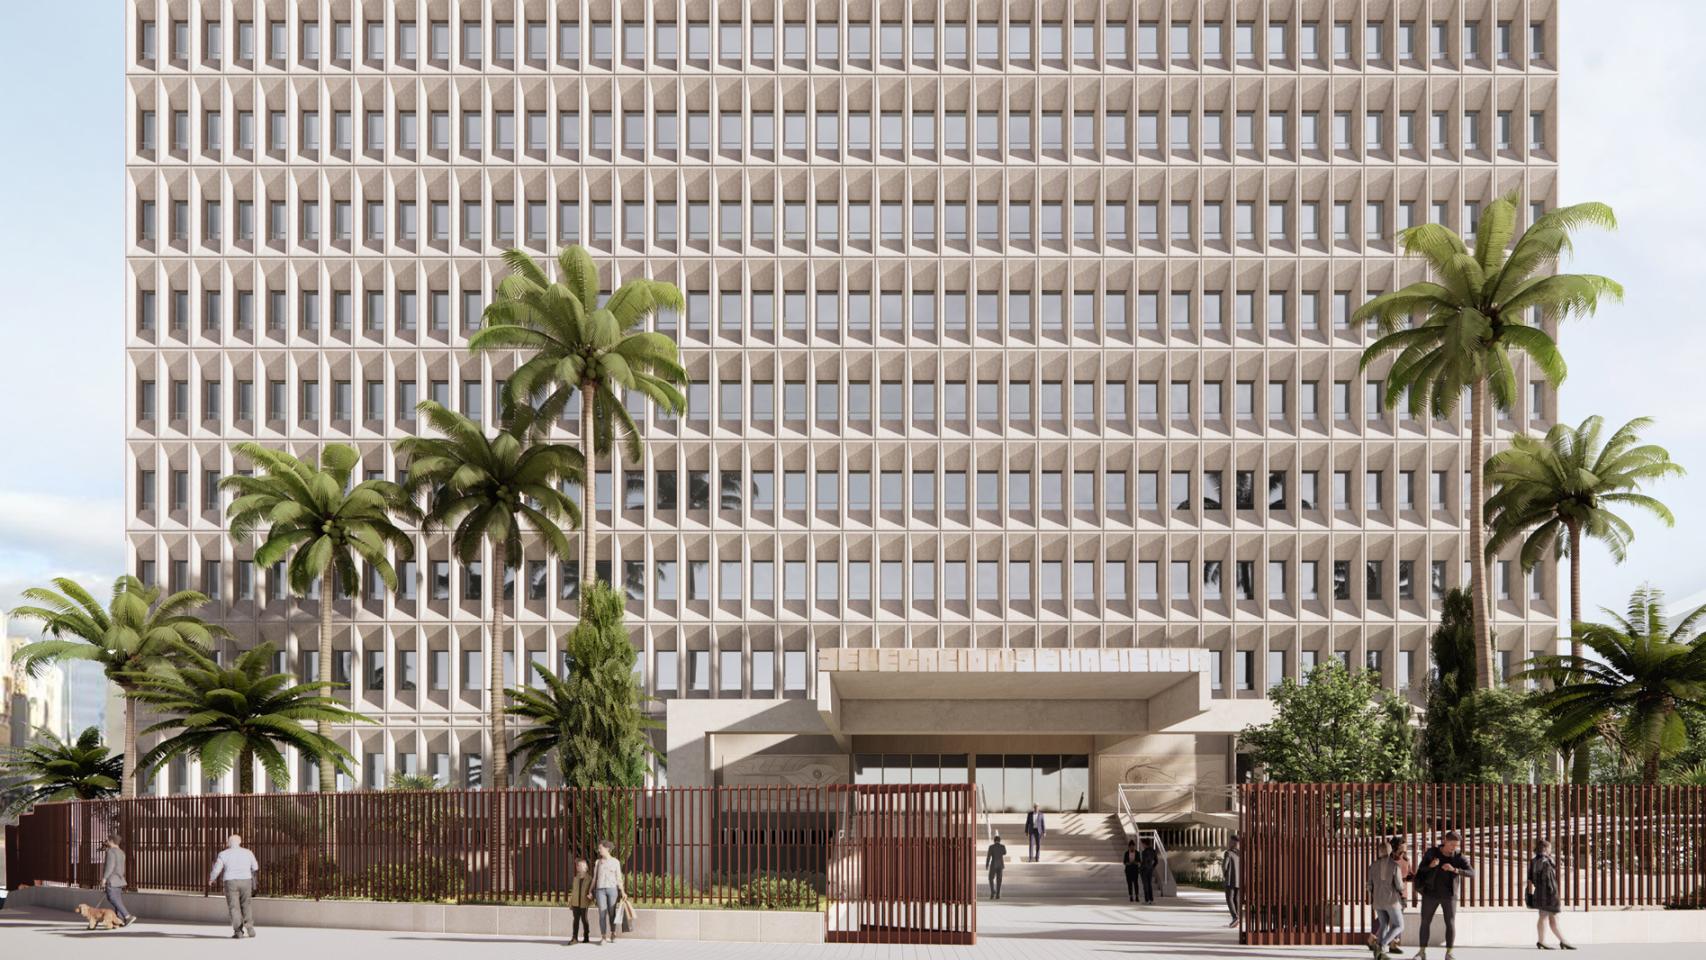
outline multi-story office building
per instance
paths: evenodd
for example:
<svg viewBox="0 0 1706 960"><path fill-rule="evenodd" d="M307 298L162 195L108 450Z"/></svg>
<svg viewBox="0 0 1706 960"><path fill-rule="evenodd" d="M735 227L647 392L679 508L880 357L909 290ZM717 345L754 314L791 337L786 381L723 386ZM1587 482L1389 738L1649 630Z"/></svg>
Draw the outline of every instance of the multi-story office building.
<svg viewBox="0 0 1706 960"><path fill-rule="evenodd" d="M1520 190L1525 220L1557 200L1555 0L978 0L953 2L513 0L127 0L126 238L130 564L144 579L207 590L241 642L280 642L283 666L312 673L316 600L297 600L226 537L216 485L243 439L309 452L332 440L356 445L369 475L396 475L392 441L416 430L415 402L430 397L488 419L512 357L471 357L464 347L514 245L543 257L580 242L616 275L667 278L687 294L685 315L660 317L695 377L685 417L646 414L649 456L596 478L602 574L626 590L646 688L666 706L671 783L976 778L994 806L1105 806L1123 779L1223 783L1238 774L1233 733L1268 713L1267 688L1335 656L1395 691L1416 691L1440 595L1466 581L1464 425L1391 412L1357 361L1370 336L1349 315L1365 299L1423 275L1395 250L1395 232L1430 219L1466 231L1493 197ZM339 606L338 671L356 707L382 722L344 732L366 785L403 770L477 784L485 742L484 617L494 600L521 605L511 662L556 664L578 572L534 546L516 584L452 561L442 537L423 537L396 596L370 585ZM1507 556L1491 568L1500 655L1506 666L1554 641L1553 565L1527 579ZM1554 401L1536 375L1498 432L1545 426ZM194 772L179 770L155 789L185 789Z"/></svg>

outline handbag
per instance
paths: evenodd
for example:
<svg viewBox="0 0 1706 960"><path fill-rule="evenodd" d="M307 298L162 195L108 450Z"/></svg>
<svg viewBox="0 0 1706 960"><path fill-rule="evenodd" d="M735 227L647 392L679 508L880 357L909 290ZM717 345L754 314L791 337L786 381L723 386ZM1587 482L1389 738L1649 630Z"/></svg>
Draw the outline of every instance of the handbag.
<svg viewBox="0 0 1706 960"><path fill-rule="evenodd" d="M1535 909L1535 892L1531 889L1525 892L1525 906L1530 909Z"/></svg>
<svg viewBox="0 0 1706 960"><path fill-rule="evenodd" d="M624 894L619 902L621 907L622 915L622 929L624 933L633 933L635 918L635 910L631 902Z"/></svg>

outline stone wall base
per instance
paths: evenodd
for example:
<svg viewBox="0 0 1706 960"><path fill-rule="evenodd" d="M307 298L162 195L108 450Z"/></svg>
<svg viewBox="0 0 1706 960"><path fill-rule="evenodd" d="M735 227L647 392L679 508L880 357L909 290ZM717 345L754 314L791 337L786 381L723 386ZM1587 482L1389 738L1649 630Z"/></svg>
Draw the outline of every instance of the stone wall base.
<svg viewBox="0 0 1706 960"><path fill-rule="evenodd" d="M269 898L255 897L252 911L257 927L317 927L425 933L568 938L572 928L572 912L566 907L467 905ZM712 909L638 909L633 932L623 936L645 939L782 943L823 943L825 922L822 912ZM229 922L222 893L205 897L190 894L131 891L124 896L129 909L146 920L200 923L224 926ZM11 891L10 906L71 911L79 903L98 903L102 894L96 890L56 886L33 886ZM597 936L597 915L588 917Z"/></svg>

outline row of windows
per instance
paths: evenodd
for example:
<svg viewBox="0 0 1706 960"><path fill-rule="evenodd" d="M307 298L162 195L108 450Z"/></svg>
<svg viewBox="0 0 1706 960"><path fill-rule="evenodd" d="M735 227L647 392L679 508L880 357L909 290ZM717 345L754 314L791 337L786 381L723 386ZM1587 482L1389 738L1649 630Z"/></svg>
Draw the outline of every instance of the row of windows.
<svg viewBox="0 0 1706 960"><path fill-rule="evenodd" d="M1397 153L1412 157L1485 157L1489 141L1500 154L1513 155L1522 142L1521 114L1513 109L1419 110L1270 110L1137 111L1135 127L1126 110L935 110L935 92L908 111L765 110L735 107L718 112L658 110L555 112L555 144L549 111L495 110L489 116L477 109L427 111L424 132L418 111L398 109L389 120L384 110L353 111L332 110L327 141L319 109L297 110L296 143L301 155L317 161L323 148L346 158L357 151L383 160L390 136L396 153L412 158L420 151L447 158L454 144L460 157L479 161L489 146L497 156L514 159L518 150L542 159L553 149L566 158L581 159L583 148L607 160L617 152L634 159L726 158L736 160L806 159L809 154L833 160L916 157L924 159L987 157L1020 160L1078 157L1130 160L1133 156L1230 159L1231 153L1263 161L1310 158L1391 159ZM227 146L225 115L205 108L194 128L189 110L173 109L168 114L168 150L182 157L192 152L198 131L202 154L218 160ZM285 109L264 112L266 151L280 159L290 152L291 120ZM136 126L138 152L150 156L160 148L159 115L155 109L142 109ZM232 150L251 156L256 149L256 111L237 110ZM1531 154L1547 151L1547 111L1527 112L1526 147Z"/></svg>
<svg viewBox="0 0 1706 960"><path fill-rule="evenodd" d="M548 21L493 19L488 52L483 21L463 16L454 32L450 20L429 20L424 31L426 64L482 66L487 55L502 69L524 64L544 69L552 62L577 68L586 64L643 66L647 60L669 70L685 64L773 67L779 64L834 66L884 65L934 68L942 62L969 67L973 62L1021 67L1132 66L1132 24L1126 21L998 20L928 20L863 22L730 20L638 22L557 22L555 51ZM1290 65L1369 67L1434 64L1485 64L1489 43L1497 64L1517 66L1520 24L1510 20L1461 22L1458 48L1453 51L1451 21L1432 20L1426 33L1416 20L1350 22L1270 19L1264 31L1255 21L1211 21L1136 22L1135 61L1145 65ZM320 21L239 20L228 52L222 21L211 19L200 23L202 63L219 66L228 53L240 65L254 65L259 55L280 68L289 62L293 39L299 64L318 69L324 56L335 66L387 66L387 38L394 35L393 65L419 67L423 32L417 20L365 21L333 20L325 52ZM171 62L186 67L194 55L188 21L168 20ZM139 22L137 58L146 67L158 64L159 23L146 19ZM1546 62L1546 24L1528 22L1525 55L1530 63Z"/></svg>
<svg viewBox="0 0 1706 960"><path fill-rule="evenodd" d="M752 425L777 422L860 423L991 423L1000 429L1031 422L1073 423L1083 430L1130 423L1134 407L1137 421L1188 425L1200 421L1283 424L1291 420L1293 397L1300 421L1320 422L1330 408L1332 421L1352 422L1352 380L1330 380L1325 398L1320 379L1269 379L1264 386L1253 380L1189 379L1135 381L1135 406L1131 382L1123 379L1023 380L1014 375L1002 380L921 379L915 374L912 380L849 380L844 388L834 379L695 382L688 386L686 420ZM257 380L236 379L231 396L234 421L252 424L263 411L268 422L283 423L291 419L289 383L282 377L263 381L266 410L257 408ZM1360 415L1371 423L1411 419L1406 404L1387 412L1380 382L1363 382ZM330 421L354 423L356 380L335 379L329 382ZM321 421L321 381L306 374L297 379L296 421ZM376 424L386 419L387 384L382 378L361 381L362 421ZM226 394L219 378L202 378L200 412L202 421L222 423ZM189 379L168 380L166 419L180 424L191 419ZM138 380L137 423L150 426L160 418L157 379ZM397 378L394 383L397 417L412 422L420 395L418 380ZM461 380L459 409L474 420L482 418L486 392L478 379ZM1530 382L1529 417L1544 420L1545 383ZM429 380L427 398L451 406L451 380ZM626 400L637 420L646 420L647 409L632 392ZM505 381L491 385L492 409L500 405ZM659 407L657 420L675 420L677 415Z"/></svg>
<svg viewBox="0 0 1706 960"><path fill-rule="evenodd" d="M1093 470L1010 469L1006 470L795 470L688 470L685 490L679 489L682 477L676 470L657 469L652 477L655 499L648 504L645 471L625 471L621 478L621 511L632 519L644 520L649 513L706 512L773 514L778 508L793 515L813 511L824 516L884 514L922 519L941 513L1024 517L1068 512L1096 519L1111 516L1129 520L1133 506L1140 512L1221 511L1315 512L1383 514L1393 507L1401 514L1419 513L1419 470L1405 469L1327 470L1329 500L1322 500L1322 470L1267 470L1265 487L1258 488L1258 470L1233 470L1229 497L1222 469L1155 471L1103 467ZM1450 470L1425 471L1428 512L1446 513ZM168 470L169 509L186 514L190 505L190 472L184 469ZM152 514L158 504L157 471L145 467L137 472L137 512ZM218 486L221 476L217 470L203 470L200 495L202 512L218 514L227 500ZM608 515L615 507L612 472L600 470L595 477L595 510ZM1466 509L1469 487L1466 472L1458 488L1458 509ZM580 501L578 487L564 483L565 493ZM1129 486L1135 477L1135 499Z"/></svg>
<svg viewBox="0 0 1706 960"><path fill-rule="evenodd" d="M1447 592L1447 560L1362 560L1267 560L1262 581L1257 583L1258 560L1040 560L912 560L725 560L655 561L650 564L651 602L821 603L934 605L935 601L993 603L1027 607L1034 601L1119 603L1167 600L1175 602L1257 601L1259 593L1271 602L1314 601L1363 602L1418 600L1417 570L1428 571L1425 598L1438 602ZM647 603L647 563L624 560L621 585L630 603ZM254 562L234 561L233 599L246 603L257 599ZM424 585L433 600L449 600L452 592L450 560L430 561L430 580ZM1511 560L1499 560L1489 573L1497 600L1512 600L1518 571ZM524 574L528 601L545 601L548 593L547 561L529 560ZM225 589L222 560L203 560L201 591L221 600ZM478 562L464 566L460 577L465 601L481 599L482 577ZM400 600L417 600L418 564L406 560L399 571ZM558 561L561 599L570 600L579 586L572 562ZM169 590L190 589L187 560L169 560ZM277 567L268 573L269 600L288 603ZM1541 599L1544 567L1538 567L1527 577L1528 599ZM368 576L364 591L372 601L384 598L384 589L377 577ZM138 560L139 578L154 583L156 560ZM514 599L514 581L505 581L504 599ZM1468 581L1468 563L1462 561L1459 584Z"/></svg>
<svg viewBox="0 0 1706 960"><path fill-rule="evenodd" d="M1421 223L1421 200L1398 201L1396 224L1390 221L1387 200L1282 199L1278 200L1175 200L1061 199L912 201L727 201L604 200L556 202L555 224L546 200L461 200L330 202L324 218L319 200L298 200L294 218L285 200L264 201L266 243L288 244L293 218L298 243L330 242L348 244L357 237L356 211L360 210L360 241L381 250L390 236L399 244L417 243L545 247L553 238L566 245L586 241L607 249L617 241L636 250L675 248L679 244L772 247L778 242L796 249L886 246L982 248L1131 249L1133 236L1140 245L1248 247L1303 245L1321 250L1391 244L1396 232ZM236 245L257 241L257 201L237 199L229 224L221 199L203 199L198 221L193 223L188 200L170 199L168 231L174 244L187 244L198 227L202 245L219 248L228 228ZM160 241L158 200L140 200L135 231L139 245ZM1480 199L1463 202L1460 223L1472 234L1484 204ZM1451 204L1434 200L1429 222L1448 223ZM1531 219L1543 212L1539 203L1531 204Z"/></svg>
<svg viewBox="0 0 1706 960"><path fill-rule="evenodd" d="M1324 334L1360 339L1376 332L1372 326L1351 323L1356 306L1379 292L1356 289L1273 289L1085 290L1019 288L967 290L837 288L826 284L812 289L742 289L737 285L715 291L690 287L685 293L685 320L669 310L654 316L653 328L676 339L707 341L714 327L720 337L738 339L743 332L767 340L780 329L787 339L804 341L810 334L839 340L843 333L860 340L873 329L889 340L937 340L939 331L952 335L972 332L992 341L1033 342L1039 330L1046 339L1061 340L1069 328L1078 339L1120 338L1134 328L1141 334L1215 338L1229 330L1251 339L1263 328L1271 339ZM393 290L389 307L384 289L332 289L326 302L318 289L296 289L294 311L286 288L270 288L263 292L265 332L279 338L290 330L313 340L325 327L338 334L355 330L357 318L364 333L410 335L421 329L448 335L455 317L452 305L459 297L461 330L468 334L480 328L485 295L478 286L458 289ZM219 333L228 321L236 335L256 332L257 291L236 289L228 318L225 291L205 288L196 304L187 289L172 287L163 293L149 288L137 291L137 332L146 338L160 330L163 295L168 329L173 335L185 335L198 320L203 333Z"/></svg>

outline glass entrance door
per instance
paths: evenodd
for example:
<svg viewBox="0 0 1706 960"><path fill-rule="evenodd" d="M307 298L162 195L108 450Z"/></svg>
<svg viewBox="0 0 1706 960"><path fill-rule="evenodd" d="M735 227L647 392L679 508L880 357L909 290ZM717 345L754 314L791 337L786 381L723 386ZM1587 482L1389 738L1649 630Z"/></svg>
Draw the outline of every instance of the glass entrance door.
<svg viewBox="0 0 1706 960"><path fill-rule="evenodd" d="M1028 754L984 754L975 757L975 782L982 788L984 802L989 810L996 812L1027 812L1034 803L1046 812L1066 812L1089 809L1088 755Z"/></svg>

